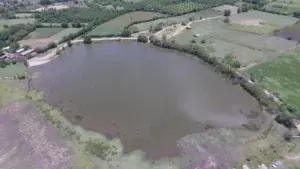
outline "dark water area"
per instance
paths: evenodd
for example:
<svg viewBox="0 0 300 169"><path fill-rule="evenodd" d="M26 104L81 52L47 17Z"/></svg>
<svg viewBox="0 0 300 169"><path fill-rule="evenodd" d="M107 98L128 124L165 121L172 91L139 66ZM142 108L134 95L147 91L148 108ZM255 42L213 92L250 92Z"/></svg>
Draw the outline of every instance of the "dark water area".
<svg viewBox="0 0 300 169"><path fill-rule="evenodd" d="M81 45L75 46L63 52L62 56L49 63L29 69L32 73L40 71L40 77L33 80L33 87L44 91L46 101L52 105L61 107L66 117L71 120L77 119L78 123L87 129L104 134L109 137L119 137L123 143L125 152L130 152L137 149L143 150L149 158L157 159L164 156L176 156L180 153L175 142L187 134L205 132L208 128L233 127L238 127L249 122L246 116L250 111L259 109L258 103L249 95L238 86L233 85L214 72L210 68L180 54L166 50L156 48L145 44L112 42L88 45Z"/></svg>

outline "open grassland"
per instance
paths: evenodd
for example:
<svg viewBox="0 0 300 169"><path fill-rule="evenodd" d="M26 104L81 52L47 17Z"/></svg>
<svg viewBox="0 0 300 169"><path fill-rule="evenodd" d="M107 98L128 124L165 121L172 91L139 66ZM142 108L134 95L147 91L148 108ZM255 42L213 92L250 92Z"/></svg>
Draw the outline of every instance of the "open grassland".
<svg viewBox="0 0 300 169"><path fill-rule="evenodd" d="M9 20L4 19L0 19L0 30L4 28L3 26L6 25L11 26L9 25L21 24L34 23L36 20L33 18L23 18L21 19L7 19Z"/></svg>
<svg viewBox="0 0 300 169"><path fill-rule="evenodd" d="M121 33L121 32L124 28L126 26L133 22L138 21L147 20L156 17L164 16L163 14L151 12L130 12L132 13L128 13L109 21L103 24L98 26L89 33L88 34L88 35L93 36L103 36L115 34L116 35Z"/></svg>
<svg viewBox="0 0 300 169"><path fill-rule="evenodd" d="M185 30L175 37L175 43L186 44L190 43L194 39L197 45L202 46L208 47L208 50L211 51L214 56L221 58L229 54L235 56L242 64L244 66L254 62L259 62L263 60L267 60L271 58L296 46L297 42L293 41L289 41L285 39L273 36L264 36L251 33L244 32L228 29L227 25L221 21L214 19L216 20L212 20L192 23L190 30ZM194 37L195 34L199 34L199 37Z"/></svg>
<svg viewBox="0 0 300 169"><path fill-rule="evenodd" d="M287 15L290 14L292 14L294 12L298 12L300 9L300 1L298 0L274 0L267 4L265 8L267 12L275 12Z"/></svg>
<svg viewBox="0 0 300 169"><path fill-rule="evenodd" d="M233 23L229 23L231 24L228 24L228 28L231 29L238 31L253 33L255 34L266 35L266 36L272 34L276 29L277 31L278 27L270 24L256 25L245 25Z"/></svg>
<svg viewBox="0 0 300 169"><path fill-rule="evenodd" d="M299 22L293 25L289 26L288 26L275 33L276 36L283 37L283 38L293 40L300 41L300 24Z"/></svg>
<svg viewBox="0 0 300 169"><path fill-rule="evenodd" d="M23 39L33 39L46 38L50 37L55 34L63 30L64 30L64 28L54 27L50 28L38 28L33 32L32 32L27 36Z"/></svg>
<svg viewBox="0 0 300 169"><path fill-rule="evenodd" d="M7 67L3 68L0 67L0 77L9 77L24 76L27 69L23 62L21 63L12 64L5 66Z"/></svg>
<svg viewBox="0 0 300 169"><path fill-rule="evenodd" d="M239 13L241 14L231 16L230 19L232 22L236 23L240 22L244 20L259 20L267 24L268 24L280 27L281 28L290 25L292 25L298 21L298 19L293 17L288 16L284 16L275 14L268 13L254 10L252 10L245 13Z"/></svg>
<svg viewBox="0 0 300 169"><path fill-rule="evenodd" d="M191 18L195 20L199 20L201 16L203 18L208 18L218 16L223 14L221 13L216 11L208 10L203 10L201 11L192 13L175 17L171 17L159 19L152 21L136 24L131 26L130 28L136 27L135 28L139 31L144 31L149 30L150 26L154 27L160 23L164 23L166 25L170 24L179 23L183 21L187 21Z"/></svg>
<svg viewBox="0 0 300 169"><path fill-rule="evenodd" d="M280 97L284 102L293 107L297 110L296 114L300 117L300 75L299 77L300 69L300 48L297 48L295 51L283 54L275 60L261 64L250 69L248 72L253 74L255 78L260 79L262 78L262 84L271 91L278 93Z"/></svg>
<svg viewBox="0 0 300 169"><path fill-rule="evenodd" d="M79 28L69 28L65 29L57 33L50 37L57 40L61 40L64 36L68 36L70 34L75 33L79 30L81 29Z"/></svg>

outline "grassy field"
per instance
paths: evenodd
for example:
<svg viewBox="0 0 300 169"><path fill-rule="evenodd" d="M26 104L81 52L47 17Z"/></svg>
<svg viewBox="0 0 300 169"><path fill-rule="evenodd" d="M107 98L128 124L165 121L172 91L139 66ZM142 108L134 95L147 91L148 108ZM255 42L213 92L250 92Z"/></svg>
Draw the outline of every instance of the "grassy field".
<svg viewBox="0 0 300 169"><path fill-rule="evenodd" d="M79 29L80 31L80 28L67 28L57 33L50 37L57 40L61 40L63 37L68 35L72 33L76 33Z"/></svg>
<svg viewBox="0 0 300 169"><path fill-rule="evenodd" d="M19 24L34 23L35 21L35 19L33 18L24 18L20 19L13 19L5 20L7 19L3 20L5 19L0 19L0 29L3 29L3 25L9 25L7 26L12 25Z"/></svg>
<svg viewBox="0 0 300 169"><path fill-rule="evenodd" d="M245 66L251 63L269 59L273 57L278 56L278 53L286 51L296 46L297 42L293 41L289 41L285 39L272 36L269 37L255 34L228 29L227 25L221 21L215 20L210 20L208 21L196 22L191 25L191 30L185 30L175 37L175 42L182 44L186 44L191 43L191 40L194 39L197 45L208 47L214 56L221 58L228 54L231 54L238 58L244 67ZM201 37L194 37L195 34L199 34ZM205 41L203 44L203 40Z"/></svg>
<svg viewBox="0 0 300 169"><path fill-rule="evenodd" d="M160 19L153 21L136 24L130 27L135 27L138 29L136 30L142 31L149 30L150 26L154 26L153 27L160 23L166 23L164 24L175 23L181 23L179 22L190 20L188 19L192 18L196 20L200 19L200 17L206 18L218 16L223 14L221 13L216 11L208 10L204 10L202 11L196 12L188 14L175 17L171 17Z"/></svg>
<svg viewBox="0 0 300 169"><path fill-rule="evenodd" d="M256 34L265 35L269 35L273 33L274 31L278 29L278 27L270 24L266 24L257 26L251 25L244 25L232 23L230 24L228 24L228 28L231 29L239 31L252 33Z"/></svg>
<svg viewBox="0 0 300 169"><path fill-rule="evenodd" d="M230 17L231 22L235 22L233 23L239 22L244 20L257 19L264 21L266 24L270 24L275 26L282 27L280 28L290 25L292 25L298 21L298 19L290 16L286 16L273 14L259 11L253 10L250 11L245 13L241 13L237 15L234 15Z"/></svg>
<svg viewBox="0 0 300 169"><path fill-rule="evenodd" d="M132 13L125 14L112 20L107 22L103 24L98 26L89 33L88 34L88 35L93 36L103 36L113 34L120 34L121 32L124 28L126 26L133 22L138 21L147 20L156 17L163 16L163 14L151 12L130 12Z"/></svg>
<svg viewBox="0 0 300 169"><path fill-rule="evenodd" d="M55 34L59 32L64 30L65 28L54 27L52 28L38 28L33 32L32 32L27 36L23 39L33 39L46 38L50 37Z"/></svg>
<svg viewBox="0 0 300 169"><path fill-rule="evenodd" d="M25 65L23 64L25 63L18 63L14 64L11 64L7 66L4 68L0 68L0 77L11 77L21 75L25 75L25 73L27 69Z"/></svg>
<svg viewBox="0 0 300 169"><path fill-rule="evenodd" d="M297 109L297 115L300 116L300 75L299 77L300 69L299 65L300 63L300 47L296 51L283 54L279 57L273 61L264 63L255 67L251 68L248 72L253 74L257 78L263 77L262 83L269 89L273 92L279 93L280 98L282 98L284 102Z"/></svg>
<svg viewBox="0 0 300 169"><path fill-rule="evenodd" d="M274 12L278 12L282 14L292 14L294 12L298 12L300 9L300 1L298 0L287 0L289 1L283 0L276 0L274 1L270 1L272 2L268 3L266 7L265 7L267 11Z"/></svg>

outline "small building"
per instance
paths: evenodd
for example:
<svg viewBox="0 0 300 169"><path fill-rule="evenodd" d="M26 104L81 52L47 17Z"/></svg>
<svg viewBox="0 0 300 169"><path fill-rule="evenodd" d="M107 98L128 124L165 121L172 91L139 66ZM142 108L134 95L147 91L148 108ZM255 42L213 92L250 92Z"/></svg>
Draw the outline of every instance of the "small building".
<svg viewBox="0 0 300 169"><path fill-rule="evenodd" d="M26 50L20 53L22 56L25 56L33 52L35 50L33 49L30 49Z"/></svg>
<svg viewBox="0 0 300 169"><path fill-rule="evenodd" d="M16 53L20 53L24 51L26 49L22 48L19 48L21 49L16 50Z"/></svg>

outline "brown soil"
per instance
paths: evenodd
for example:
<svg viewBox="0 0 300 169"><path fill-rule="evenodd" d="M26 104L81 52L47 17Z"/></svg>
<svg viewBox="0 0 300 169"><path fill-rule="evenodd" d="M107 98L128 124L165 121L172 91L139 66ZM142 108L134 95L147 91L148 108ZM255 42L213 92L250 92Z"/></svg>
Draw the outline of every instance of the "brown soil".
<svg viewBox="0 0 300 169"><path fill-rule="evenodd" d="M72 153L63 141L57 129L50 125L32 105L25 101L21 101L9 105L1 109L0 110L0 142L1 146L0 151L0 168L11 169L66 169L70 167L72 161Z"/></svg>
<svg viewBox="0 0 300 169"><path fill-rule="evenodd" d="M51 42L55 42L58 41L52 38L43 38L41 39L33 39L23 40L19 42L22 45L28 45L32 47L33 48L45 47L46 46Z"/></svg>
<svg viewBox="0 0 300 169"><path fill-rule="evenodd" d="M242 25L251 26L260 26L264 24L266 22L264 20L258 19L244 19L246 20L241 20L235 23Z"/></svg>

